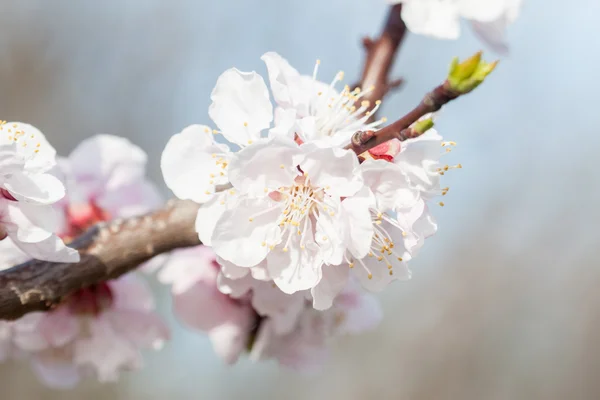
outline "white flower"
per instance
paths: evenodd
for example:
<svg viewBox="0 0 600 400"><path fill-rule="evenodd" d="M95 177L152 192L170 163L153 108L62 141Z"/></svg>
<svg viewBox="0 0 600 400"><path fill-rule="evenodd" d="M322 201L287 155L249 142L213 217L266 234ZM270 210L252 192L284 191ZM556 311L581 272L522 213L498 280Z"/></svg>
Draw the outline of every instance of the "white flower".
<svg viewBox="0 0 600 400"><path fill-rule="evenodd" d="M56 214L51 205L60 200L65 195L65 188L59 179L48 173L55 164L55 151L47 141L42 133L31 125L1 121L0 126L0 239L10 237L15 245L31 257L43 260L59 262L75 262L79 260L79 252L65 246L55 233L58 222Z"/></svg>
<svg viewBox="0 0 600 400"><path fill-rule="evenodd" d="M336 263L336 254L342 254L349 245L339 235L341 198L354 195L362 186L362 179L358 170L358 161L354 153L343 149L321 148L308 144L298 146L293 140L283 137L274 137L267 140L258 141L235 154L229 167L230 180L235 190L243 194L235 206L224 211L217 223L211 238L212 246L219 257L238 266L252 267L267 259L268 270L274 281L284 292L289 293L312 288L320 281L322 263ZM339 256L338 265L342 261Z"/></svg>
<svg viewBox="0 0 600 400"><path fill-rule="evenodd" d="M379 108L381 101L377 101L374 106L368 101L363 101L358 108L354 105L367 93L374 89L369 87L364 90L357 88L352 90L346 85L340 93L335 88L336 84L342 81L344 76L344 72L338 72L330 85L316 80L320 60L316 64L312 76L302 75L277 53L269 52L260 57L266 63L268 70L270 83L274 98L278 106L276 113L276 126L270 133L289 135L293 137L295 132L301 141L325 141L332 145L341 146L348 144L352 135L359 130L369 130L381 125L386 119L379 120L372 123L366 123L370 116Z"/></svg>
<svg viewBox="0 0 600 400"><path fill-rule="evenodd" d="M470 21L476 33L489 45L497 51L502 52L506 51L507 47L504 40L504 33L506 26L513 22L517 17L521 8L522 0L489 0L485 1L477 0L389 0L391 4L403 3L402 18L411 32L443 39L457 39L460 34L460 19L464 18Z"/></svg>

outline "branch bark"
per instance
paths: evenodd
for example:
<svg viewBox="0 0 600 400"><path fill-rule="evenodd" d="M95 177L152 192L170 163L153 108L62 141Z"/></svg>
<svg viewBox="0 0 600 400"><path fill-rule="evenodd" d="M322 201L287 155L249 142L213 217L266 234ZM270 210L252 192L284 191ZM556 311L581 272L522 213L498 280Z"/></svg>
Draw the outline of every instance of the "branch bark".
<svg viewBox="0 0 600 400"><path fill-rule="evenodd" d="M400 46L405 36L407 29L401 17L401 12L402 4L397 4L389 8L388 14L381 34L376 40L366 37L363 40L363 44L366 54L363 70L359 86L365 91L373 86L373 90L365 94L359 101L369 100L372 105L375 101L380 100L391 90L401 85L403 81L402 79L390 79L390 72ZM374 119L376 115L372 115L370 120Z"/></svg>
<svg viewBox="0 0 600 400"><path fill-rule="evenodd" d="M149 214L124 220L117 220L97 225L73 242L72 246L80 250L81 258L80 263L56 263L33 260L0 272L0 319L16 319L29 312L49 310L61 303L65 297L77 290L97 283L118 277L130 271L154 256L177 249L201 244L194 227L197 212L199 205L190 201L171 200L162 208Z"/></svg>

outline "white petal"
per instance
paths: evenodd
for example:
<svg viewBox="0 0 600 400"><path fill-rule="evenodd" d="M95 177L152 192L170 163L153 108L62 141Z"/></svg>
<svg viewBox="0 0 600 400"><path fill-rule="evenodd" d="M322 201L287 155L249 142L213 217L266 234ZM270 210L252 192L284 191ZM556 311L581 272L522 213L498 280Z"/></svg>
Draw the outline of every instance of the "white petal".
<svg viewBox="0 0 600 400"><path fill-rule="evenodd" d="M308 99L307 95L299 96L304 93L298 89L300 76L299 72L290 65L288 61L275 52L267 52L260 58L266 63L271 88L276 103L283 108L297 108L303 111L307 108Z"/></svg>
<svg viewBox="0 0 600 400"><path fill-rule="evenodd" d="M219 128L226 139L233 143L244 146L260 138L261 131L268 128L273 119L273 108L270 101L267 87L262 77L255 72L246 73L233 68L224 72L218 79L216 85L211 94L212 103L209 108L209 115Z"/></svg>
<svg viewBox="0 0 600 400"><path fill-rule="evenodd" d="M471 25L475 33L479 38L483 42L494 51L502 55L506 55L509 51L505 36L505 31L507 23L505 16L501 16L497 21L485 22L471 21Z"/></svg>
<svg viewBox="0 0 600 400"><path fill-rule="evenodd" d="M224 183L226 179L222 161L227 157L228 150L226 146L214 143L211 131L208 127L200 125L191 125L171 138L163 151L161 159L161 168L165 182L177 197L181 199L189 199L201 203L209 200L214 193L216 185Z"/></svg>
<svg viewBox="0 0 600 400"><path fill-rule="evenodd" d="M296 123L296 111L293 109L284 109L279 107L275 109L275 118L274 127L269 130L269 137L278 136L288 137L289 138L294 139Z"/></svg>
<svg viewBox="0 0 600 400"><path fill-rule="evenodd" d="M317 219L316 226L315 239L319 246L324 262L328 264L338 265L342 263L345 252L348 244L346 240L347 229L351 229L350 228L344 214L340 212L340 201L336 198L327 198L322 200L331 212L321 212Z"/></svg>
<svg viewBox="0 0 600 400"><path fill-rule="evenodd" d="M66 246L62 240L57 235L51 235L51 236L41 241L33 243L20 242L13 237L14 243L24 252L34 259L56 262L63 262L72 263L80 261L80 256L77 250Z"/></svg>
<svg viewBox="0 0 600 400"><path fill-rule="evenodd" d="M252 288L254 282L250 275L245 276L237 279L232 279L225 277L223 273L219 273L217 280L217 288L222 294L227 295L232 298L239 298L247 294ZM247 267L246 270L250 270Z"/></svg>
<svg viewBox="0 0 600 400"><path fill-rule="evenodd" d="M368 160L360 164L365 185L369 187L375 196L377 203L377 209L384 211L391 210L400 207L413 206L419 199L419 192L410 187L408 176L403 171L401 166L382 160Z"/></svg>
<svg viewBox="0 0 600 400"><path fill-rule="evenodd" d="M233 279L234 280L242 278L248 275L250 271L249 268L244 267L240 267L221 258L217 256L216 261L221 267L221 271L224 276L229 279Z"/></svg>
<svg viewBox="0 0 600 400"><path fill-rule="evenodd" d="M277 221L282 212L281 205L273 202L266 198L261 199L245 199L234 209L225 211L217 223L212 238L212 245L216 255L241 267L251 267L261 262L266 256L269 251L269 245L279 243L281 233Z"/></svg>
<svg viewBox="0 0 600 400"><path fill-rule="evenodd" d="M59 220L57 211L50 206L37 205L33 204L2 200L6 208L7 230L12 238L21 242L32 243L41 241L51 236L57 229Z"/></svg>
<svg viewBox="0 0 600 400"><path fill-rule="evenodd" d="M342 212L345 219L345 234L346 245L348 249L355 258L363 258L369 253L374 233L373 224L370 209L374 204L373 196L368 188L364 187L354 196L344 199L341 204Z"/></svg>
<svg viewBox="0 0 600 400"><path fill-rule="evenodd" d="M0 128L0 144L9 144L14 143L14 151L15 157L23 163L25 171L29 173L42 173L46 172L56 165L56 152L44 136L41 131L31 125L19 122L9 122Z"/></svg>
<svg viewBox="0 0 600 400"><path fill-rule="evenodd" d="M245 194L252 196L265 196L271 191L283 186L290 186L298 175L298 171L293 159L301 153L298 145L290 138L277 136L270 139L261 140L241 150L232 158L229 168L229 179L235 188Z"/></svg>
<svg viewBox="0 0 600 400"><path fill-rule="evenodd" d="M454 1L424 0L405 2L402 11L402 18L409 30L414 33L427 35L442 39L457 39L460 34L460 30L459 11Z"/></svg>
<svg viewBox="0 0 600 400"><path fill-rule="evenodd" d="M292 235L288 251L283 251L282 245L276 248L267 256L267 264L269 272L277 286L285 293L291 294L303 290L310 289L318 284L321 278L322 274L321 268L323 263L323 259L314 241L314 238L306 237L306 244L303 250L300 243L301 237L298 235ZM313 228L309 227L305 232L305 236L310 236Z"/></svg>
<svg viewBox="0 0 600 400"><path fill-rule="evenodd" d="M218 221L226 210L229 209L235 208L238 202L238 198L237 194L233 194L229 191L223 191L214 196L200 207L198 211L195 223L196 232L198 232L200 241L207 246L211 246L213 233Z"/></svg>
<svg viewBox="0 0 600 400"><path fill-rule="evenodd" d="M411 185L421 191L421 195L426 198L430 198L440 193L440 176L436 169L439 163L439 159L441 155L441 144L442 138L435 130L431 129L424 134L417 138L408 140L403 143L401 152L395 157L394 161L408 177Z"/></svg>
<svg viewBox="0 0 600 400"><path fill-rule="evenodd" d="M49 174L31 174L19 172L14 172L11 176L4 179L4 186L17 200L34 204L40 204L47 205L55 203L65 196L65 188L62 182L55 177Z"/></svg>
<svg viewBox="0 0 600 400"><path fill-rule="evenodd" d="M318 310L325 310L331 307L335 298L347 284L350 270L347 264L335 266L331 265L327 265L323 267L323 275L321 281L311 291L313 299L313 307Z"/></svg>
<svg viewBox="0 0 600 400"><path fill-rule="evenodd" d="M359 169L359 163L355 153L349 150L326 148L313 148L303 155L299 163L301 170L307 173L310 180L313 185L325 188L326 193L332 196L345 197L355 194L363 185L363 181Z"/></svg>

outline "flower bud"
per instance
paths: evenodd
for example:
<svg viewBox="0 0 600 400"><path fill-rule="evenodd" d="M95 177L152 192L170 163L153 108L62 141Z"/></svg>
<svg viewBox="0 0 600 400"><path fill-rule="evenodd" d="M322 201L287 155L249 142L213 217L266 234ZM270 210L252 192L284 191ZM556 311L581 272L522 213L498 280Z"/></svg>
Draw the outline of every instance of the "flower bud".
<svg viewBox="0 0 600 400"><path fill-rule="evenodd" d="M460 62L457 56L452 61L447 80L447 84L451 90L460 94L467 94L481 84L484 80L495 68L499 61L496 61L489 63L482 59L482 52L479 52L462 62Z"/></svg>

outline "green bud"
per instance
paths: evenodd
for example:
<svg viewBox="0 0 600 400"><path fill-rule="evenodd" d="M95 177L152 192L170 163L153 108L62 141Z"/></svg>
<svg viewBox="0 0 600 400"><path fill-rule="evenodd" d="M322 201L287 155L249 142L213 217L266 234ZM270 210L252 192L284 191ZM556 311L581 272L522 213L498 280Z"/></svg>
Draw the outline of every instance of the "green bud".
<svg viewBox="0 0 600 400"><path fill-rule="evenodd" d="M426 119L423 119L416 122L411 127L413 131L420 135L424 133L430 129L434 126L434 121L430 118Z"/></svg>
<svg viewBox="0 0 600 400"><path fill-rule="evenodd" d="M484 80L494 69L499 62L494 60L491 64L481 59L483 53L479 52L474 55L463 62L459 62L458 58L453 58L447 80L450 89L461 94L467 94L481 84Z"/></svg>

